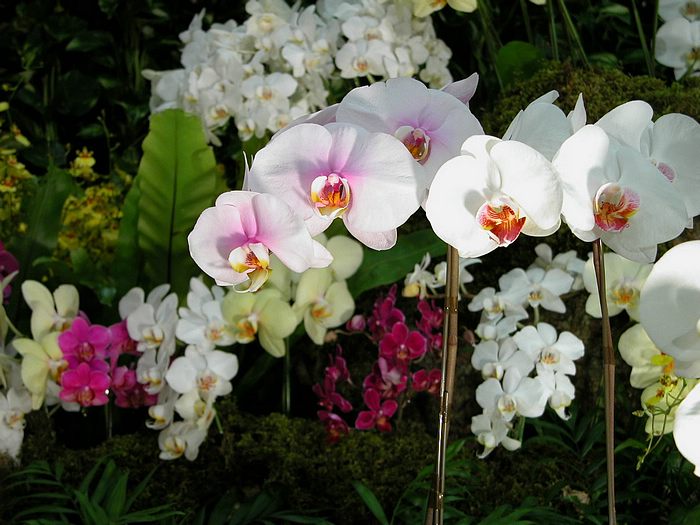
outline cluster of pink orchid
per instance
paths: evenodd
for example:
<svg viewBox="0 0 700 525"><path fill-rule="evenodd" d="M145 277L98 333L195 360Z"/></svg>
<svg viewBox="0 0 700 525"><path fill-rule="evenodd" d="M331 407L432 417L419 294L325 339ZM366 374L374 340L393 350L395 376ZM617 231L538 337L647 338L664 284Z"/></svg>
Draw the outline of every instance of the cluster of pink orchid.
<svg viewBox="0 0 700 525"><path fill-rule="evenodd" d="M376 429L381 432L390 432L392 428L391 419L400 407L409 403L412 396L419 392L426 392L432 395L438 395L442 375L439 369L414 368L418 364L424 362L428 353L439 356L442 346L443 311L431 301L419 300L417 308L421 316L416 322L416 330L411 330L406 323L406 314L396 306L397 287L393 286L386 296L380 296L375 302L372 313L366 318L359 313L347 322L346 327L353 334L365 333L378 347L378 357L369 374L364 378L362 386L365 409L358 413L354 427L359 430ZM337 407L342 413L349 413L353 408L351 404L337 389L338 383L352 383L342 351L339 346L336 354L331 357L330 365L325 369L323 382L314 385L313 390L318 397L322 410L318 410L318 417L325 424L330 442L335 442L343 435L349 433L349 427L343 418L332 410Z"/></svg>

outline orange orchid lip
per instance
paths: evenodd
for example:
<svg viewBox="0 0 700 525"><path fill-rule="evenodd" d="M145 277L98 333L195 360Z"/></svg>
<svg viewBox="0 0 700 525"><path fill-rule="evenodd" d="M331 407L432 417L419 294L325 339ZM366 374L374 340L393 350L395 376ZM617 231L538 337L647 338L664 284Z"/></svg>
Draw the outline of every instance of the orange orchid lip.
<svg viewBox="0 0 700 525"><path fill-rule="evenodd" d="M520 233L526 221L526 217L520 216L519 210L515 211L512 207L505 203L501 202L492 203L488 202L481 206L477 212L476 217L478 224L485 230L487 230L494 240L501 246L507 246L516 240Z"/></svg>
<svg viewBox="0 0 700 525"><path fill-rule="evenodd" d="M614 183L609 183L600 187L594 199L594 216L596 225L602 230L606 232L619 232L627 228L629 219L638 211L640 203L640 198L638 194L629 188L624 188Z"/></svg>
<svg viewBox="0 0 700 525"><path fill-rule="evenodd" d="M327 176L320 176L315 178L311 185L310 199L316 210L323 216L334 218L339 216L346 211L350 203L351 194L348 180L334 173Z"/></svg>

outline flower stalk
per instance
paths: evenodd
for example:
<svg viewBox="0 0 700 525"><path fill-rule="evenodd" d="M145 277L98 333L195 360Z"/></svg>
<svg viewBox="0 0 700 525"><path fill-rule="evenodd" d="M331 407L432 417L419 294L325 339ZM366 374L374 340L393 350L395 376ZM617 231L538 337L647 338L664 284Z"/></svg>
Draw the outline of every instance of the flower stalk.
<svg viewBox="0 0 700 525"><path fill-rule="evenodd" d="M447 270L445 304L445 317L443 339L442 372L439 421L437 444L437 455L433 483L431 490L425 521L426 525L443 525L444 506L445 474L447 441L450 421L449 415L453 396L458 342L458 304L459 282L459 255L457 249L448 244L447 259Z"/></svg>
<svg viewBox="0 0 700 525"><path fill-rule="evenodd" d="M605 273L602 244L601 239L596 239L593 243L593 261L602 315L602 342L604 358L604 375L606 438L606 453L608 496L608 507L609 523L613 525L617 523L616 518L615 501L614 426L615 376L615 358L606 297Z"/></svg>

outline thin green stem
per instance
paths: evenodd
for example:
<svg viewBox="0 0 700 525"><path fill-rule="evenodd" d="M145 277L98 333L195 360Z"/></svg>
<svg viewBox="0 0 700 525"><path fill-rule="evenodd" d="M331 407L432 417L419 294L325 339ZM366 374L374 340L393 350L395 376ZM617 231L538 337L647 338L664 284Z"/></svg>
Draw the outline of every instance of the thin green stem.
<svg viewBox="0 0 700 525"><path fill-rule="evenodd" d="M527 36L529 44L534 44L534 38L529 16L527 4L529 0L520 0L520 5L525 26Z"/></svg>
<svg viewBox="0 0 700 525"><path fill-rule="evenodd" d="M548 14L549 23L549 27L550 43L552 51L552 57L555 61L559 61L560 59L558 43L558 38L556 26L556 22L554 12L553 1L551 0L546 3L546 7Z"/></svg>
<svg viewBox="0 0 700 525"><path fill-rule="evenodd" d="M486 0L479 1L479 13L485 41L491 64L496 64L498 50L501 46L500 40L496 31L494 30L490 13L490 6ZM503 82L498 70L495 66L494 69L499 86L502 91L503 88Z"/></svg>
<svg viewBox="0 0 700 525"><path fill-rule="evenodd" d="M574 41L581 59L583 63L586 67L590 67L590 65L581 40L579 34L567 8L564 0L559 0L559 4L563 19L564 19L565 25L570 38Z"/></svg>
<svg viewBox="0 0 700 525"><path fill-rule="evenodd" d="M652 76L655 76L655 65L656 61L655 59L656 39L656 35L658 31L658 23L659 17L658 13L659 5L659 0L654 0L654 16L652 26L652 33L653 37L651 40L651 46L650 53L652 60L651 66Z"/></svg>
<svg viewBox="0 0 700 525"><path fill-rule="evenodd" d="M292 368L290 347L288 338L285 338L285 351L283 365L283 379L282 402L282 410L285 415L289 416L291 412L291 368Z"/></svg>
<svg viewBox="0 0 700 525"><path fill-rule="evenodd" d="M648 74L653 77L654 61L650 53L646 37L641 20L636 0L631 1L633 14L643 54L644 55Z"/></svg>

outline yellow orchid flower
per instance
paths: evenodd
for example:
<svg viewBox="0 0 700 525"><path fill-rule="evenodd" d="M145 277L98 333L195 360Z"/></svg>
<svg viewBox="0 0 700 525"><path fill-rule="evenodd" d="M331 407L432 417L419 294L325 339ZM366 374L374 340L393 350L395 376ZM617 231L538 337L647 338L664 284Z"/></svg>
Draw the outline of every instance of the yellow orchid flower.
<svg viewBox="0 0 700 525"><path fill-rule="evenodd" d="M468 13L477 10L477 0L413 0L413 14L417 17L427 17L432 13L441 9L448 5L457 11L466 12Z"/></svg>
<svg viewBox="0 0 700 525"><path fill-rule="evenodd" d="M23 338L15 339L12 344L17 351L22 356L21 373L22 380L32 397L32 409L39 409L43 403L45 398L48 378L59 384L61 375L68 365L58 344L59 332L53 332L46 335L38 342L31 339Z"/></svg>

